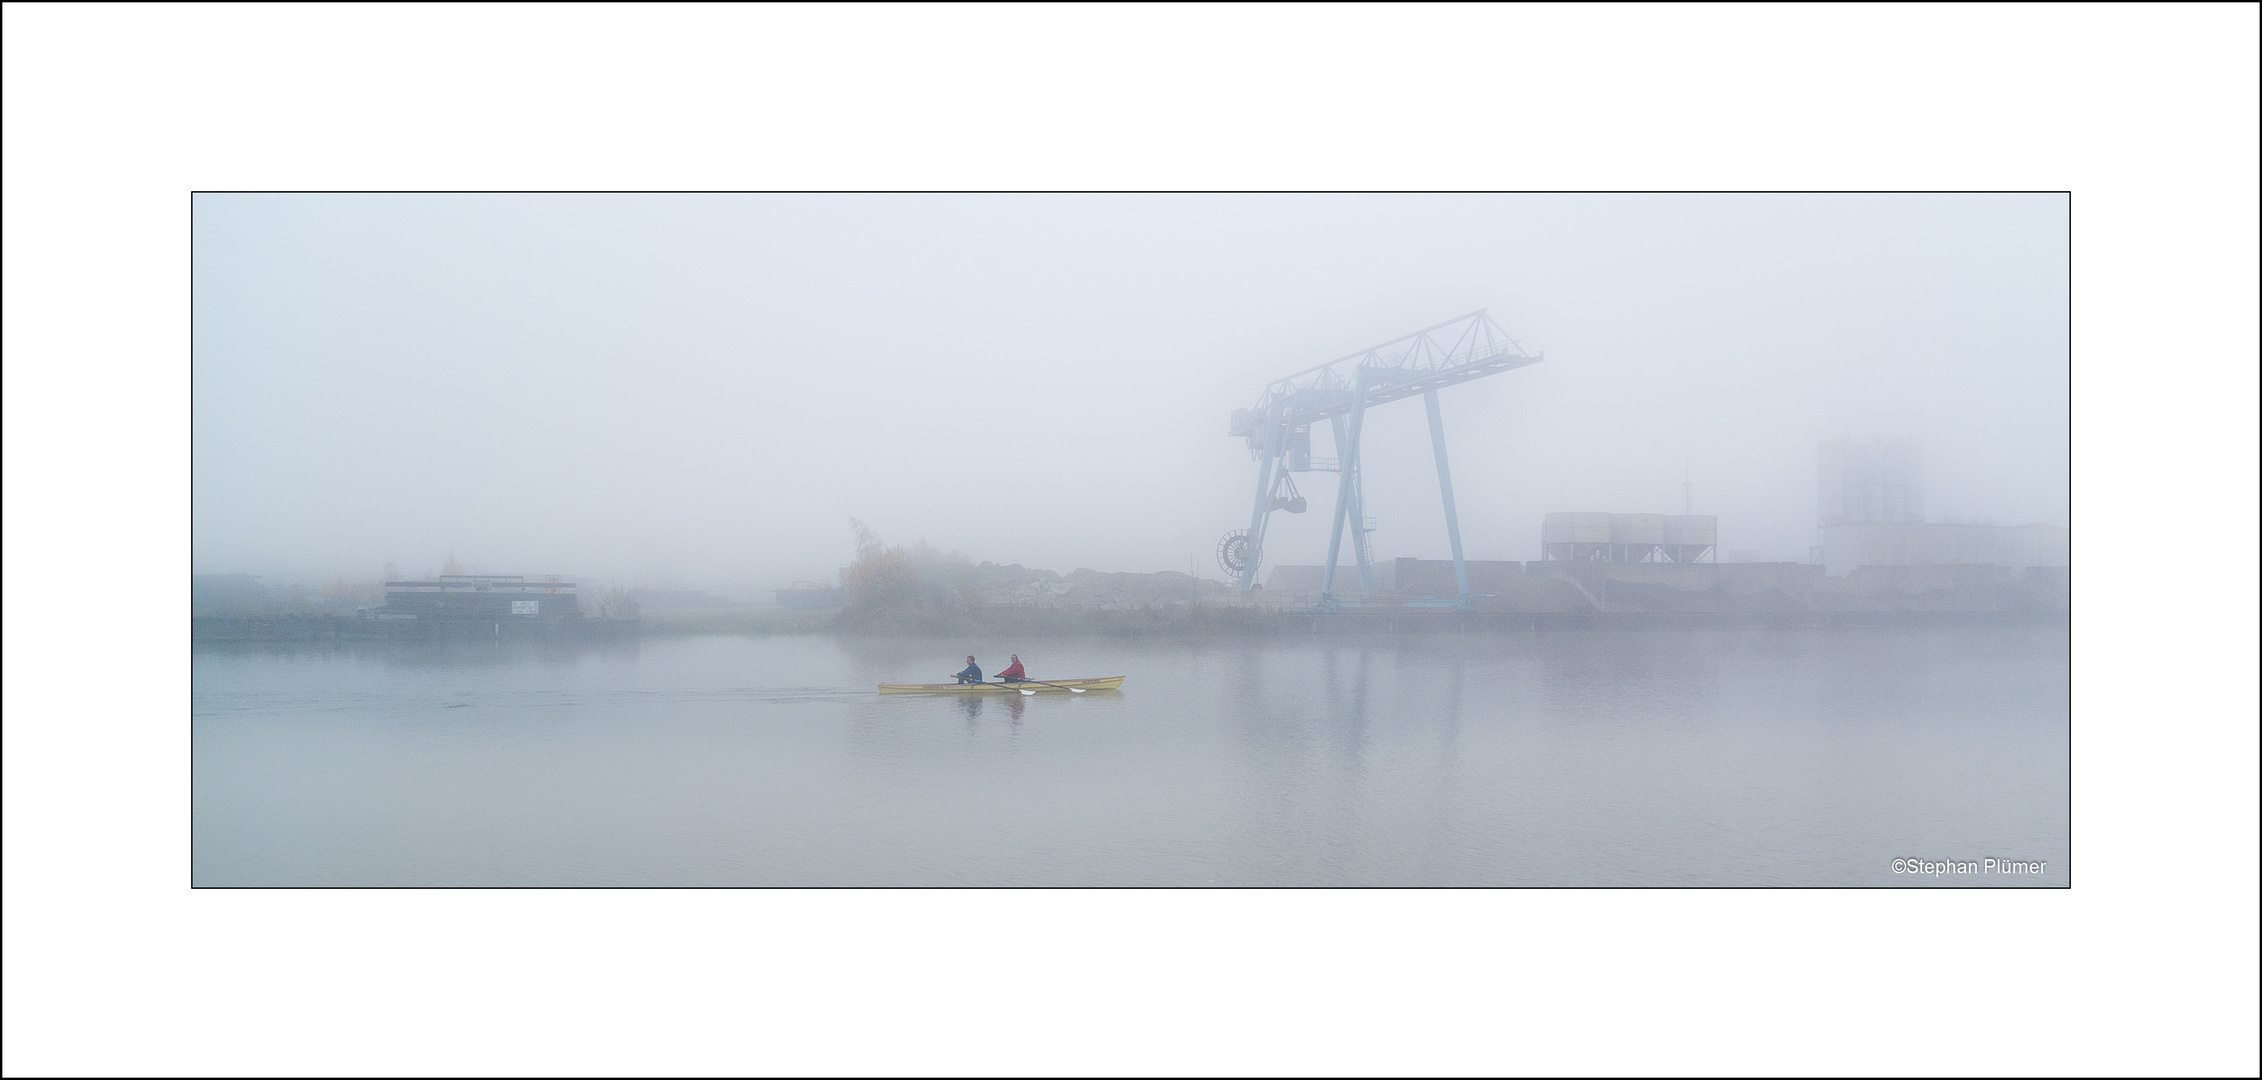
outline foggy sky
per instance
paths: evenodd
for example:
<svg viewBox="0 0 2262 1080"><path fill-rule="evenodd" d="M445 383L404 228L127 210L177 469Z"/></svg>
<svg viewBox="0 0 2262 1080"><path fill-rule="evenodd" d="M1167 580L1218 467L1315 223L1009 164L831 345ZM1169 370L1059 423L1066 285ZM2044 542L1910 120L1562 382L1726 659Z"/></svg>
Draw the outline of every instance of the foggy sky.
<svg viewBox="0 0 2262 1080"><path fill-rule="evenodd" d="M748 594L796 579L829 581L852 554L851 515L894 542L923 539L981 560L1067 569L1217 571L1211 552L1222 533L1246 526L1255 466L1226 421L1270 380L1480 307L1545 362L1441 392L1459 512L1470 559L1536 559L1540 516L1558 510L1679 513L1687 469L1696 512L1719 515L1721 547L1798 560L1815 540L1815 443L1830 436L1910 436L1922 442L1929 516L2068 524L2068 203L2062 195L1898 196L570 196L206 195L194 200L193 568L313 582L435 570L450 552L472 568ZM1377 557L1448 557L1424 415L1412 399L1367 414L1365 483ZM1266 563L1322 561L1333 476L1303 475L1313 512L1274 517Z"/></svg>

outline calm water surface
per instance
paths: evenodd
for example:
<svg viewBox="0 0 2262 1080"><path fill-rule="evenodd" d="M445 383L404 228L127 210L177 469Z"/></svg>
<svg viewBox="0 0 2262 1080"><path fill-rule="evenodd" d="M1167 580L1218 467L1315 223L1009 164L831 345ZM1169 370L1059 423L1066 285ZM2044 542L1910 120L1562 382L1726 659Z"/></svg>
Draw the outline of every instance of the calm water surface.
<svg viewBox="0 0 2262 1080"><path fill-rule="evenodd" d="M1103 885L2066 885L2068 878L2069 656L2064 628L1815 633L1590 632L1381 638L925 640L806 636L686 638L576 654L475 646L454 650L201 650L193 656L193 875L196 885ZM1127 674L1122 693L978 698L876 695L876 682L946 680L971 650L992 670L1017 650L1037 678ZM1892 872L1897 858L2044 860L2043 875L1922 878Z"/></svg>

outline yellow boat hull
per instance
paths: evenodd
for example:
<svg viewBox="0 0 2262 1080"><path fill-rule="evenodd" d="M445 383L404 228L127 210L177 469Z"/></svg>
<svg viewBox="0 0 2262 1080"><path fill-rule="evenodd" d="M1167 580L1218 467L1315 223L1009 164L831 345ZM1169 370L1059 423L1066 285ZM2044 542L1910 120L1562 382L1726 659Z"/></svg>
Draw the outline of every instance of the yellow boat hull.
<svg viewBox="0 0 2262 1080"><path fill-rule="evenodd" d="M885 694L927 693L1017 693L1021 688L1040 693L1067 693L1070 689L1085 690L1117 690L1126 677L1118 675L1109 677L1049 680L1045 683L1029 682L1010 684L991 682L976 684L942 683L924 684L878 684L879 692Z"/></svg>

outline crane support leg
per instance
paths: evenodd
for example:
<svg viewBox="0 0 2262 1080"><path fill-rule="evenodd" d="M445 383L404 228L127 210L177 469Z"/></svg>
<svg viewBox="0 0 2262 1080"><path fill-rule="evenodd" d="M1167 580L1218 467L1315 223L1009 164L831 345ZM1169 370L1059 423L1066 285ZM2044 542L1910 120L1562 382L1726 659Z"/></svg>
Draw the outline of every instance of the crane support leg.
<svg viewBox="0 0 2262 1080"><path fill-rule="evenodd" d="M1458 607L1467 608L1471 599L1449 468L1440 408L1435 390L1425 392L1424 397L1438 473L1444 514L1454 565Z"/></svg>
<svg viewBox="0 0 2262 1080"><path fill-rule="evenodd" d="M1354 377L1351 403L1338 448L1339 483L1326 565L1323 571L1321 602L1322 608L1334 606L1333 583L1347 516L1362 513L1364 509L1358 503L1359 444L1365 400L1366 372L1362 366ZM1364 518L1360 517L1352 522L1354 528L1364 530ZM1364 551L1363 535L1354 541Z"/></svg>
<svg viewBox="0 0 2262 1080"><path fill-rule="evenodd" d="M1245 564L1237 584L1240 591L1246 593L1252 589L1261 561L1265 528L1270 516L1273 489L1277 481L1275 470L1280 457L1282 426L1279 410L1275 407L1265 419L1261 453L1258 465L1257 484L1248 536L1249 543Z"/></svg>
<svg viewBox="0 0 2262 1080"><path fill-rule="evenodd" d="M1351 523L1349 531L1362 590L1373 591L1377 586L1373 571L1363 499L1363 471L1353 468L1350 487L1348 518Z"/></svg>

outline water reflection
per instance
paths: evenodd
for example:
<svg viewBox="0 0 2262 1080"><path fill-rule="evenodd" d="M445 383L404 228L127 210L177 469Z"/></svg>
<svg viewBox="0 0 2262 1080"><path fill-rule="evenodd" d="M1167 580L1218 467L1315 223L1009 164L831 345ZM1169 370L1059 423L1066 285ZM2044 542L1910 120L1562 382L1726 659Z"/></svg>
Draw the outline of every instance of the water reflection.
<svg viewBox="0 0 2262 1080"><path fill-rule="evenodd" d="M1493 634L1307 639L842 640L822 635L664 640L571 656L352 649L198 649L192 690L194 875L197 884L1348 885L1619 884L1896 884L1889 861L1910 852L2065 860L2066 652L2064 634L1942 632L1875 635ZM881 696L877 683L911 681L968 652L1044 656L1046 673L1129 676L1122 692Z"/></svg>
<svg viewBox="0 0 2262 1080"><path fill-rule="evenodd" d="M1007 695L999 695L995 698L986 694L968 694L956 695L958 705L967 720L967 732L973 735L978 729L978 722L994 700L1005 710L1009 733L1018 734L1027 706L1028 698L1018 693Z"/></svg>

